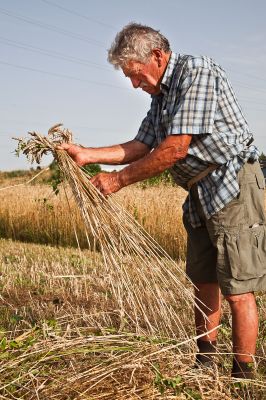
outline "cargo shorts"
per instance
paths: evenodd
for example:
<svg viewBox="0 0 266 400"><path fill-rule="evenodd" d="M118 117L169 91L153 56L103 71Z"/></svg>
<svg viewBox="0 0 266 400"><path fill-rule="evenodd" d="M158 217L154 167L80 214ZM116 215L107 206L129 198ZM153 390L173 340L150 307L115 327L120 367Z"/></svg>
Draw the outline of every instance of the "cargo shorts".
<svg viewBox="0 0 266 400"><path fill-rule="evenodd" d="M196 204L197 210L201 220L202 226L194 229L185 215L183 221L188 235L187 244L187 258L186 271L193 283L205 283L218 282L223 295L236 294L266 290L266 226L265 203L265 181L259 163L247 163L242 167L237 176L240 188L239 195L218 212L209 219L205 217L198 197L197 184L194 184L190 191Z"/></svg>

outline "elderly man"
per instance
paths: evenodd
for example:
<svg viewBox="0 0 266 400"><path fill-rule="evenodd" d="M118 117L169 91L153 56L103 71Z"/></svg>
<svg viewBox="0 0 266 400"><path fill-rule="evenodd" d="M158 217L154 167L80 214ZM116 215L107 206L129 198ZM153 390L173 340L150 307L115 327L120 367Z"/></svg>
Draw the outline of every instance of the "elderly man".
<svg viewBox="0 0 266 400"><path fill-rule="evenodd" d="M187 252L187 273L196 286L196 297L206 305L205 312L208 316L207 323L199 311L195 309L195 321L197 334L204 334L197 343L199 350L196 359L196 366L213 366L212 354L216 351L217 330L206 333L220 324L221 292L230 305L232 316L233 364L231 376L241 378L253 378L252 365L258 331L258 318L254 292L266 288L266 230L264 206L264 181L258 162L258 150L252 144L253 138L235 95L223 69L211 59L201 56L179 55L171 52L168 40L158 31L143 25L131 23L118 33L109 51L108 59L117 69L121 68L125 76L130 79L134 88L139 88L151 95L151 105L135 139L125 143L108 147L86 148L74 145L62 146L80 166L90 163L117 164L129 164L119 172L97 174L91 181L105 196L131 184L157 175L169 168L176 183L188 191L188 196L183 207L184 213L184 224L188 233Z"/></svg>

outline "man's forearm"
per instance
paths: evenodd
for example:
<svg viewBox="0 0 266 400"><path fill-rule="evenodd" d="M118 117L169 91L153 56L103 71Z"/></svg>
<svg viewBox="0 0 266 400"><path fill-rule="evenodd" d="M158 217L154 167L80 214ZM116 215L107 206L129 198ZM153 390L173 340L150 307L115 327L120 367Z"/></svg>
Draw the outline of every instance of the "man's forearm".
<svg viewBox="0 0 266 400"><path fill-rule="evenodd" d="M156 176L163 172L165 170L173 166L177 161L182 159L186 157L188 149L191 139L191 137L187 135L183 135L183 137L169 137L163 142L155 150L139 160L133 163L119 172L119 179L121 179L122 186L126 186L139 181ZM179 143L177 145L177 139L179 139Z"/></svg>
<svg viewBox="0 0 266 400"><path fill-rule="evenodd" d="M132 141L117 145L105 147L95 148L87 148L83 150L86 152L87 158L87 163L98 163L114 165L121 165L130 163L140 159L146 155L150 150L147 146L140 142L133 140Z"/></svg>
<svg viewBox="0 0 266 400"><path fill-rule="evenodd" d="M157 175L170 167L179 160L185 158L187 154L189 145L191 141L191 135L170 135L152 152L145 155L137 161L131 163L129 166L118 172L113 172L109 173L105 172L100 173L91 178L91 182L102 194L106 196L119 190L123 187L131 184Z"/></svg>

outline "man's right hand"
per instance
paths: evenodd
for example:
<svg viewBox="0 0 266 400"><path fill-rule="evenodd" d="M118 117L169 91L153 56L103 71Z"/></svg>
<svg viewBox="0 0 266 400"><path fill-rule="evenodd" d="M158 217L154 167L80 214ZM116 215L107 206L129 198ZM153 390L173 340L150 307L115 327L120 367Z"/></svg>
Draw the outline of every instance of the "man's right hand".
<svg viewBox="0 0 266 400"><path fill-rule="evenodd" d="M62 144L57 146L57 150L65 150L70 156L78 165L82 167L83 166L90 163L89 150L89 149L73 144L62 143Z"/></svg>

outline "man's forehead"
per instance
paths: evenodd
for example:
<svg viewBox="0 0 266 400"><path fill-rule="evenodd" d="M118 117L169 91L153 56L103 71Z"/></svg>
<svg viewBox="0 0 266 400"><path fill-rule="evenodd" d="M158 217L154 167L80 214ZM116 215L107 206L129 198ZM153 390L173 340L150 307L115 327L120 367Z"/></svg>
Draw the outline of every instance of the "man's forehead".
<svg viewBox="0 0 266 400"><path fill-rule="evenodd" d="M138 61L132 60L130 60L128 61L121 67L124 73L129 73L136 70L137 69L144 64Z"/></svg>

